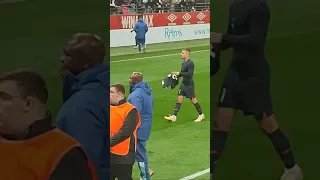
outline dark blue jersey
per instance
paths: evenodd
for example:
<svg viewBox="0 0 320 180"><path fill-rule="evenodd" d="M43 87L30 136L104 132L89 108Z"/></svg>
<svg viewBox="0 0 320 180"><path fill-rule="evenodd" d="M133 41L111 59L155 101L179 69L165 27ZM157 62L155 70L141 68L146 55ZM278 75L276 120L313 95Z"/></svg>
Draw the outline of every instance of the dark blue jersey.
<svg viewBox="0 0 320 180"><path fill-rule="evenodd" d="M265 76L264 74L268 73L268 65L267 61L265 57L264 51L270 18L270 11L266 0L233 0L230 6L229 15L229 20L227 33L224 34L223 39L223 43L233 48L233 56L231 64L231 67L239 73L239 75L246 77L259 76Z"/></svg>
<svg viewBox="0 0 320 180"><path fill-rule="evenodd" d="M162 81L162 87L165 88L171 87L171 89L174 89L179 83L179 77L175 75L172 74L168 74Z"/></svg>

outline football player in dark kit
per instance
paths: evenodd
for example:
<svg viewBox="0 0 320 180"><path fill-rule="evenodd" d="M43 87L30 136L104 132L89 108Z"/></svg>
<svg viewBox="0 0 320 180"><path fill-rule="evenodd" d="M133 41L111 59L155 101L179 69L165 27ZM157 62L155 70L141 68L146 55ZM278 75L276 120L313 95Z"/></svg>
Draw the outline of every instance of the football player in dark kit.
<svg viewBox="0 0 320 180"><path fill-rule="evenodd" d="M186 48L187 49L182 49L181 56L181 58L183 61L181 69L181 72L172 72L172 74L177 76L179 77L183 77L183 79L179 90L177 99L173 114L165 117L164 118L169 121L175 122L179 109L180 111L181 104L184 98L185 97L189 98L199 114L198 118L193 121L197 122L201 122L205 117L199 104L196 98L194 86L193 75L194 69L194 65L193 61L189 59L190 53L190 49Z"/></svg>
<svg viewBox="0 0 320 180"><path fill-rule="evenodd" d="M280 180L303 180L303 175L300 167L296 164L293 153L288 139L280 129L274 114L270 92L270 72L269 65L265 56L264 51L270 18L270 10L266 0L233 0L230 6L228 28L226 34L211 33L211 42L220 50L224 50L229 48L233 48L233 53L232 60L222 86L216 114L216 118L212 128L210 153L211 157L211 176L213 179L214 171L214 167L219 158L220 154L224 151L228 133L234 115L237 110L241 110L246 115L250 115L254 116L264 132L268 137L284 163L285 171Z"/></svg>

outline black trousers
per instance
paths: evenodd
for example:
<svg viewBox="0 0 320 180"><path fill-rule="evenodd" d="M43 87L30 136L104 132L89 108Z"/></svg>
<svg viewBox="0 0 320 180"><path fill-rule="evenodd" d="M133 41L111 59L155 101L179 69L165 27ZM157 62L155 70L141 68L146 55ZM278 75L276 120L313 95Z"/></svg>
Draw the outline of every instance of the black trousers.
<svg viewBox="0 0 320 180"><path fill-rule="evenodd" d="M117 180L133 180L132 176L133 164L132 165L128 164L111 164L110 167L110 180L116 180L117 177Z"/></svg>

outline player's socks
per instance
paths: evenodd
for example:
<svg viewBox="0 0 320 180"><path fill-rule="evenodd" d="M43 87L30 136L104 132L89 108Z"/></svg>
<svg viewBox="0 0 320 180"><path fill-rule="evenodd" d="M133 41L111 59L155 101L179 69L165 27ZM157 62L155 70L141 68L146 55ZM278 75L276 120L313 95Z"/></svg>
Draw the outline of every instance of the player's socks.
<svg viewBox="0 0 320 180"><path fill-rule="evenodd" d="M215 165L219 158L221 153L224 151L225 145L227 138L228 132L223 131L219 131L213 130L211 134L210 152L210 173L214 174L214 171Z"/></svg>
<svg viewBox="0 0 320 180"><path fill-rule="evenodd" d="M203 115L201 107L199 104L199 103L195 103L194 105L200 116L202 113Z"/></svg>
<svg viewBox="0 0 320 180"><path fill-rule="evenodd" d="M277 130L269 134L268 135L268 136L272 143L275 148L280 156L284 164L286 169L290 169L295 166L296 162L295 162L293 153L291 150L290 142L283 132L279 129L277 129Z"/></svg>
<svg viewBox="0 0 320 180"><path fill-rule="evenodd" d="M174 110L173 116L174 114L176 117L180 109L181 105L181 103L176 103Z"/></svg>

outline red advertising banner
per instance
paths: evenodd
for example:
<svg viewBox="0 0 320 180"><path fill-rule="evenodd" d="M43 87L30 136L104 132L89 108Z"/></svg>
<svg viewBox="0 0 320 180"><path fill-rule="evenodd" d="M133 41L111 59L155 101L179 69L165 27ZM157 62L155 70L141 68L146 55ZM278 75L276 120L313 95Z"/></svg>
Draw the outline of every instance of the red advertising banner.
<svg viewBox="0 0 320 180"><path fill-rule="evenodd" d="M210 11L204 11L202 12L186 12L166 13L144 14L143 17L144 21L149 27L153 27L170 26L180 25L199 24L210 23ZM110 28L111 30L120 29L132 29L136 23L138 19L138 15L111 15L110 18Z"/></svg>

